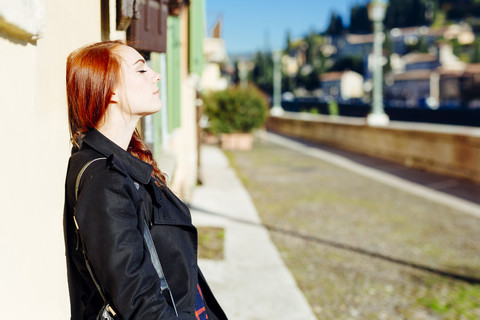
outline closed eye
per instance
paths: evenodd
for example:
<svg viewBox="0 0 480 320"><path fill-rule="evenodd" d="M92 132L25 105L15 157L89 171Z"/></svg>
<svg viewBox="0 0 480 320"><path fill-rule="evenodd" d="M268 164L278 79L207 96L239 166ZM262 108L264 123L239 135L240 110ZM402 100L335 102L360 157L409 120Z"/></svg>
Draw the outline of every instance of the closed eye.
<svg viewBox="0 0 480 320"><path fill-rule="evenodd" d="M137 72L141 73L145 73L148 71L146 70L140 70Z"/></svg>

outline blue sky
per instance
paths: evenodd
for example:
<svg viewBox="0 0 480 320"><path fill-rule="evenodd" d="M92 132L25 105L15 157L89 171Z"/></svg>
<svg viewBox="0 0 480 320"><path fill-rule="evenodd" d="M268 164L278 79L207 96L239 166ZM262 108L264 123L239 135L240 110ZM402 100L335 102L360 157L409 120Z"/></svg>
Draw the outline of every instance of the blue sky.
<svg viewBox="0 0 480 320"><path fill-rule="evenodd" d="M206 0L206 7L207 31L209 35L218 17L222 17L223 24L222 31L222 36L225 40L227 52L231 54L254 52L268 48L272 50L280 49L285 46L285 31L290 30L293 40L307 34L310 30L323 31L327 28L332 10L341 15L345 24L349 22L350 8L357 3L365 3L365 0Z"/></svg>

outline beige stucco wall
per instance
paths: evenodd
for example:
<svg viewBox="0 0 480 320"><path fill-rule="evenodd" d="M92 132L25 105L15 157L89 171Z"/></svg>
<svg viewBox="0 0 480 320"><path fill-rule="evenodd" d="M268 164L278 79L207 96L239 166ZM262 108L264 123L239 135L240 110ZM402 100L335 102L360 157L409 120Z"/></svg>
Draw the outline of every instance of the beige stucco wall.
<svg viewBox="0 0 480 320"><path fill-rule="evenodd" d="M64 251L63 224L64 180L70 150L65 95L65 63L68 53L82 45L101 40L100 1L56 0L39 0L46 8L44 35L34 44L23 44L2 32L0 39L0 104L2 112L0 143L3 149L0 170L1 179L0 224L0 251L2 255L0 295L2 319L69 319L69 308Z"/></svg>
<svg viewBox="0 0 480 320"><path fill-rule="evenodd" d="M439 173L469 179L480 183L480 132L479 128L413 123L392 122L386 127L376 127L366 126L365 119L355 118L332 117L298 113L286 113L281 117L269 117L267 124L268 129L277 132L311 141L318 142L401 163L407 166L415 167Z"/></svg>

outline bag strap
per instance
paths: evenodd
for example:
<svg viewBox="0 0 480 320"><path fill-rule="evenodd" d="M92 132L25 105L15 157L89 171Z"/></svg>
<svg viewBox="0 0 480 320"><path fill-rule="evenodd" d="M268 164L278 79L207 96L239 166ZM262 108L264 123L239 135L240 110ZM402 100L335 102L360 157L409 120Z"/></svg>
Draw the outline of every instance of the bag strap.
<svg viewBox="0 0 480 320"><path fill-rule="evenodd" d="M77 239L81 239L80 240L82 245L82 251L87 269L98 291L104 302L105 307L115 318L116 313L112 307L108 302L101 287L95 277L93 271L91 267L86 253L85 244L83 240L80 236L79 230L79 226L75 214L75 209L74 211L73 217L76 229ZM81 178L88 166L89 166L94 162L99 160L106 159L105 157L100 157L102 158L97 158L90 161L86 163L78 173L75 185L75 201L77 201L78 195L78 191ZM78 250L78 244L77 248Z"/></svg>
<svg viewBox="0 0 480 320"><path fill-rule="evenodd" d="M86 163L78 173L75 185L75 201L77 201L78 194L78 190L81 178L84 172L88 167L91 164L96 161L106 159L105 157L101 157L92 160Z"/></svg>
<svg viewBox="0 0 480 320"><path fill-rule="evenodd" d="M149 230L146 220L144 220L143 237L149 251L153 265L160 279L161 290L162 294L168 299L168 297L178 318L178 314L174 299L165 277L162 267ZM82 245L82 249L87 269L95 285L105 304L108 311L115 317L116 313L107 301L103 291L96 279L94 275L87 256L83 239L80 236L78 223L75 216L75 210L73 215L77 236L81 241ZM92 160L85 164L79 172L75 184L75 202L77 200L80 181L83 174L89 165L98 160L106 159L105 157L101 157ZM166 291L167 295L164 294Z"/></svg>

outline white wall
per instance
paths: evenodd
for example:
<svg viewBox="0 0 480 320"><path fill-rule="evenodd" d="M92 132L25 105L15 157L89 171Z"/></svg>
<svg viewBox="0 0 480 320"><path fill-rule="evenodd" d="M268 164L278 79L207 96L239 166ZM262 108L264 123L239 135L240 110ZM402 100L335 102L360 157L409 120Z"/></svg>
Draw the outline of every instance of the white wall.
<svg viewBox="0 0 480 320"><path fill-rule="evenodd" d="M46 15L43 36L34 44L22 44L2 32L0 38L0 92L1 124L0 145L2 149L0 172L1 179L0 188L0 250L2 262L0 266L1 281L0 286L0 313L2 319L69 319L69 308L64 251L63 224L64 180L70 150L65 91L65 64L68 53L80 46L101 40L100 1L56 0L46 0Z"/></svg>
<svg viewBox="0 0 480 320"><path fill-rule="evenodd" d="M342 75L341 88L341 94L343 99L346 100L353 98L359 98L363 97L364 92L363 91L363 77L359 74L351 71L347 71Z"/></svg>

